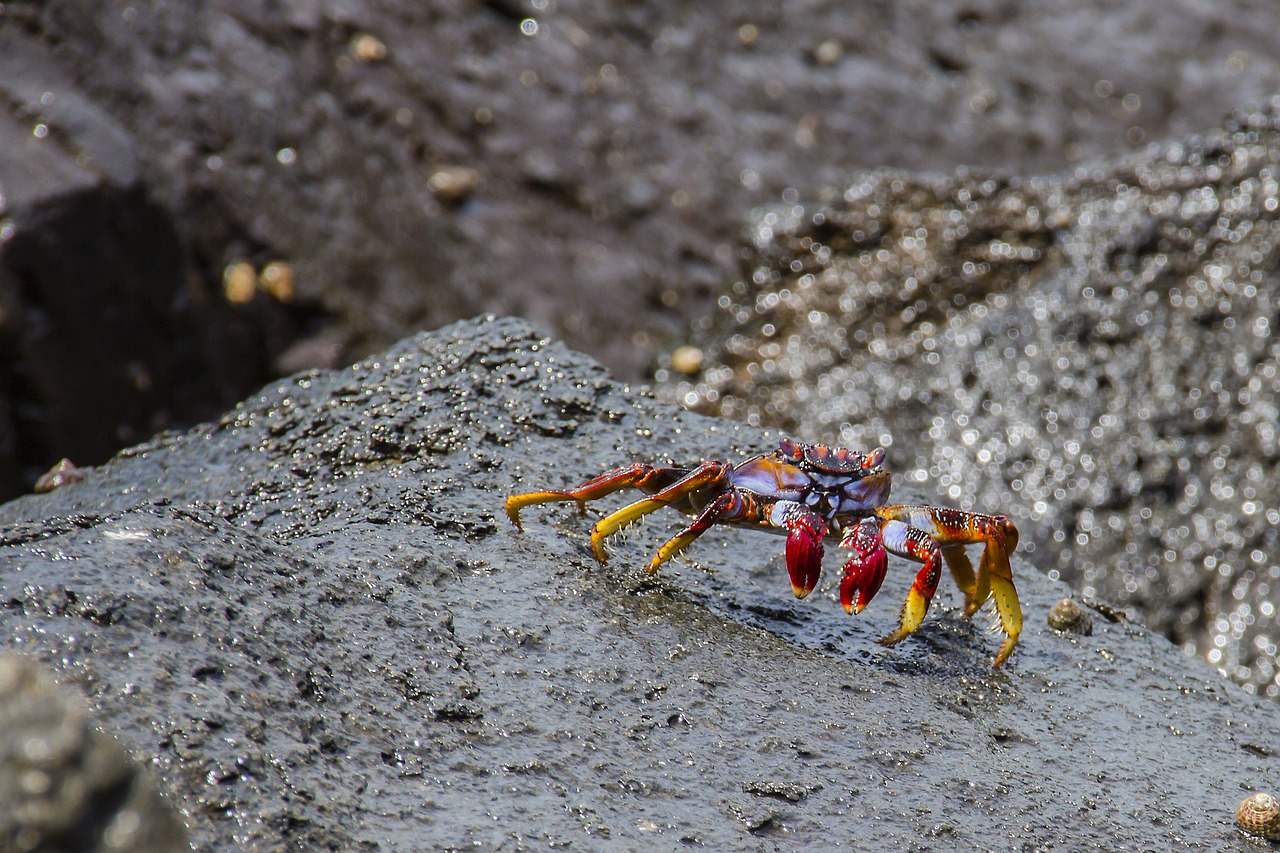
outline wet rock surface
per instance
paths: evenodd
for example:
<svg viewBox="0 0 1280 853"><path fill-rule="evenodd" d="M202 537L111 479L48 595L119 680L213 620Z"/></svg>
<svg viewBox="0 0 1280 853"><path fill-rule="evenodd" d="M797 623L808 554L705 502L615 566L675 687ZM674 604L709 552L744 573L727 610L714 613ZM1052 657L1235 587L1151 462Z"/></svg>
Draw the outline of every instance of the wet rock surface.
<svg viewBox="0 0 1280 853"><path fill-rule="evenodd" d="M1280 352L1273 333L1280 318L1280 100L1265 109L1241 112L1213 133L1154 145L1139 155L1054 176L1011 178L968 171L930 177L887 171L864 174L833 200L769 211L759 222L747 272L703 331L702 373L694 378L668 374L665 397L729 416L860 446L885 445L906 481L967 509L1005 513L1016 519L1036 563L1053 574L1142 615L1143 620L1249 687L1273 698L1280 696L1280 617L1274 601L1280 573L1277 413L1280 408Z"/></svg>
<svg viewBox="0 0 1280 853"><path fill-rule="evenodd" d="M0 11L0 413L0 496L16 495L61 457L89 465L161 428L212 418L273 375L346 363L423 328L493 309L532 317L632 380L649 373L657 347L710 309L730 273L746 211L789 190L806 200L857 168L949 169L966 163L1032 173L1214 125L1228 109L1280 91L1280 7L1254 3L1002 3L968 0L786 5L544 2L222 0L218 3L18 0ZM265 287L272 268L290 270L291 289Z"/></svg>
<svg viewBox="0 0 1280 853"><path fill-rule="evenodd" d="M856 620L839 608L831 575L807 601L791 598L778 538L715 529L688 550L692 560L648 577L640 567L680 517L657 515L597 566L586 543L590 521L570 506L530 508L519 534L502 517L502 497L515 490L571 484L624 461L732 459L771 448L777 434L680 410L615 383L595 361L543 338L523 321L482 319L416 337L347 370L302 375L270 385L213 424L138 446L74 483L0 507L0 621L7 646L38 660L85 693L105 727L145 756L183 809L197 849L528 849L545 847L753 849L800 842L835 849L1249 849L1233 825L1235 805L1274 771L1280 708L1249 695L1143 626L1098 615L1091 638L1048 629L1045 615L1070 589L1035 569L1043 549L1013 557L1027 622L1021 645L1002 671L988 668L996 638L959 614L960 595L944 586L924 627L893 650L873 643L893 625L913 572L895 559L881 596ZM898 497L924 499L920 485L905 482Z"/></svg>

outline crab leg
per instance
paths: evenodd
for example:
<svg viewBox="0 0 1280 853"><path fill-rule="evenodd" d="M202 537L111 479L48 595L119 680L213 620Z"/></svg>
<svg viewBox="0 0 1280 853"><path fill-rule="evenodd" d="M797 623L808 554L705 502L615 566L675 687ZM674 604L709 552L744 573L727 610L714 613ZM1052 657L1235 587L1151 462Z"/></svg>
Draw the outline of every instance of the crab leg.
<svg viewBox="0 0 1280 853"><path fill-rule="evenodd" d="M992 666L998 666L1005 661L1017 643L1022 624L1022 615L1009 560L1009 552L1017 547L1018 531L1007 517L985 515L944 508L903 505L877 509L877 515L886 521L884 528L887 546L889 525L898 522L926 531L936 544L966 598L965 612L970 615L989 598L994 599L998 623L1006 638ZM976 575L968 558L963 552L964 544L984 543ZM902 625L891 637L907 626L906 616L913 603L909 594ZM910 633L913 626L896 639Z"/></svg>
<svg viewBox="0 0 1280 853"><path fill-rule="evenodd" d="M1018 530L1005 516L992 517L992 535L988 538L980 559L978 576L980 581L985 578L989 583L999 622L1006 638L992 666L998 666L1009 656L1017 642L1022 627L1022 615L1020 603L1013 580L1009 552L1015 549L1018 541Z"/></svg>
<svg viewBox="0 0 1280 853"><path fill-rule="evenodd" d="M704 532L723 519L740 515L748 504L744 497L731 490L720 494L707 505L687 527L661 546L646 568L650 574L655 573L661 565L676 556Z"/></svg>
<svg viewBox="0 0 1280 853"><path fill-rule="evenodd" d="M918 628L924 619L940 579L942 562L941 549L925 530L902 521L889 520L882 523L881 532L884 548L888 551L923 564L916 577L904 603L898 628L876 641L883 645L892 645L899 642Z"/></svg>
<svg viewBox="0 0 1280 853"><path fill-rule="evenodd" d="M674 506L685 511L695 511L695 505L692 501L697 492L721 482L727 481L733 469L732 464L709 461L701 464L674 482L654 492L651 497L637 501L602 518L594 526L591 533L592 550L597 560L603 564L608 558L603 546L605 539L648 514L668 506ZM658 565L678 552L701 533L705 527L692 532L692 525L665 545L649 568L650 572L656 571ZM699 510L701 519L707 510ZM660 557L664 549L668 556ZM715 504L713 499L706 509Z"/></svg>
<svg viewBox="0 0 1280 853"><path fill-rule="evenodd" d="M598 476L572 489L540 491L508 496L505 504L507 515L517 529L522 529L519 514L520 510L527 506L551 502L577 502L581 511L585 513L585 504L625 488L636 488L653 493L678 481L689 473L687 469L677 468L661 468L645 463L633 463Z"/></svg>

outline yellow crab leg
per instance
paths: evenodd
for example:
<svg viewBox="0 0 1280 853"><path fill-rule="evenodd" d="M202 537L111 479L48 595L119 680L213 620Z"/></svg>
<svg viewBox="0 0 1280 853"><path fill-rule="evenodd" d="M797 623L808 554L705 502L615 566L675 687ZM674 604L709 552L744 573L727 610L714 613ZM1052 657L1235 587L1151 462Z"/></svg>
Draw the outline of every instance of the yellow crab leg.
<svg viewBox="0 0 1280 853"><path fill-rule="evenodd" d="M686 469L672 468L659 468L646 463L633 463L598 476L572 489L538 491L509 496L505 503L506 512L512 523L518 530L522 529L519 516L520 510L527 506L552 502L576 502L580 510L585 513L585 504L625 488L636 488L653 493L679 480L688 473Z"/></svg>
<svg viewBox="0 0 1280 853"><path fill-rule="evenodd" d="M988 579L1000 627L1007 636L993 664L997 667L1007 659L1017 642L1022 627L1022 613L1019 599L1013 581L1008 553L1015 548L1018 540L1017 529L1006 519L999 518L1002 534L988 540L980 558L979 577Z"/></svg>
<svg viewBox="0 0 1280 853"><path fill-rule="evenodd" d="M591 533L592 552L602 565L607 559L604 544L605 539L648 514L668 506L679 503L697 491L728 477L732 471L732 465L710 460L701 464L676 482L654 493L651 497L640 500L620 509L601 519L594 526ZM668 551L668 556L650 564L649 572L656 571L658 565L678 552L700 534L701 530L688 536L687 540L680 544L681 537L690 534L688 529L663 546L663 550Z"/></svg>
<svg viewBox="0 0 1280 853"><path fill-rule="evenodd" d="M963 593L965 597L964 612L965 616L972 616L990 596L990 587L985 574L975 577L975 571L963 545L955 545L941 549L944 559L958 587Z"/></svg>
<svg viewBox="0 0 1280 853"><path fill-rule="evenodd" d="M938 544L932 540L926 531L901 521L889 520L882 525L881 533L885 549L892 553L924 563L912 585L900 615L899 627L877 641L881 645L894 645L918 629L926 614L938 584L942 562Z"/></svg>
<svg viewBox="0 0 1280 853"><path fill-rule="evenodd" d="M1017 528L1005 516L991 516L938 507L902 505L879 508L875 513L887 523L898 521L926 531L942 549L944 558L966 598L965 611L970 614L989 598L994 599L998 625L1007 636L993 663L996 668L1006 660L1016 645L1022 626L1022 615L1009 560L1009 552L1016 547L1018 540ZM928 599L921 601L917 593L918 580L908 597L901 626L882 641L901 639L917 627L916 614L923 618L923 610L928 608ZM968 558L960 548L946 547L984 543L976 575Z"/></svg>
<svg viewBox="0 0 1280 853"><path fill-rule="evenodd" d="M721 494L708 504L690 524L661 547L646 567L650 574L655 573L661 565L677 555L721 518L739 512L744 500L732 490Z"/></svg>

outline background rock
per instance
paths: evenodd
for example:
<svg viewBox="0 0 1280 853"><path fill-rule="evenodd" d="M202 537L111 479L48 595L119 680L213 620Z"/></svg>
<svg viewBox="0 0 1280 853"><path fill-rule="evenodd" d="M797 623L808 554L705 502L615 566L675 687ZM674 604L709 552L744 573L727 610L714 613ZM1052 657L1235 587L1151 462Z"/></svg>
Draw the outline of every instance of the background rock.
<svg viewBox="0 0 1280 853"><path fill-rule="evenodd" d="M1221 131L1155 146L1120 162L1096 163L1062 176L1011 179L965 171L931 178L888 172L867 174L830 203L785 207L764 216L757 228L756 252L720 315L703 329L705 372L701 378L668 377L671 398L747 421L784 427L801 435L829 435L853 446L888 445L905 477L967 508L1005 512L1016 519L1037 562L1054 575L1140 612L1144 620L1254 690L1280 697L1277 532L1280 497L1271 474L1280 460L1276 428L1280 402L1280 349L1273 334L1280 315L1280 99L1267 110L1238 113Z"/></svg>
<svg viewBox="0 0 1280 853"><path fill-rule="evenodd" d="M0 196L0 350L6 353L0 391L0 494L15 495L61 457L90 464L164 426L211 418L272 375L347 362L416 330L489 309L531 316L633 380L649 373L658 347L708 311L731 276L746 210L781 196L810 199L859 168L949 169L965 163L1028 174L1212 126L1232 107L1280 92L1279 9L1266 4L977 2L722 4L529 2L233 0L202 4L18 0L0 12ZM291 288L267 289L254 281L270 265L288 271ZM236 299L225 299L224 273L247 268Z"/></svg>
<svg viewBox="0 0 1280 853"><path fill-rule="evenodd" d="M301 375L266 388L213 424L134 448L76 483L0 507L0 637L83 690L105 725L146 756L185 810L198 849L525 849L553 845L622 850L696 844L719 850L808 843L830 849L1014 848L1244 850L1252 844L1232 828L1233 810L1245 791L1265 787L1279 746L1280 707L1247 695L1145 628L1097 614L1092 638L1048 630L1044 615L1069 589L1039 573L1020 551L1013 562L1028 621L1021 645L1002 671L988 668L997 640L958 614L959 595L944 588L922 629L892 650L873 644L893 623L913 572L896 559L881 596L856 620L837 605L831 577L805 602L790 597L779 538L715 529L689 549L694 563L666 567L652 579L640 567L679 517L658 514L601 567L586 547L590 521L568 506L529 509L521 535L504 520L501 499L512 490L573 483L624 460L665 458L683 463L768 450L777 436L666 406L613 382L596 362L543 339L524 322L486 319L414 338L347 370ZM917 485L904 483L901 498L921 500Z"/></svg>

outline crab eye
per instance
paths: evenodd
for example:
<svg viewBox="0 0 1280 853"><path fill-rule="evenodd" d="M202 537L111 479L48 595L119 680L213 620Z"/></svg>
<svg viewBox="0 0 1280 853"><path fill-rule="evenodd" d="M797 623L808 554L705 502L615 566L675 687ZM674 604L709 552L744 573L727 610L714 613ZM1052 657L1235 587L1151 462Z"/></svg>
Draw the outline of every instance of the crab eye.
<svg viewBox="0 0 1280 853"><path fill-rule="evenodd" d="M801 453L796 443L789 437L783 436L779 442L779 449L781 453L788 457L799 457Z"/></svg>
<svg viewBox="0 0 1280 853"><path fill-rule="evenodd" d="M877 447L867 455L863 465L864 468L877 467L882 464L886 456L886 450L882 447Z"/></svg>

